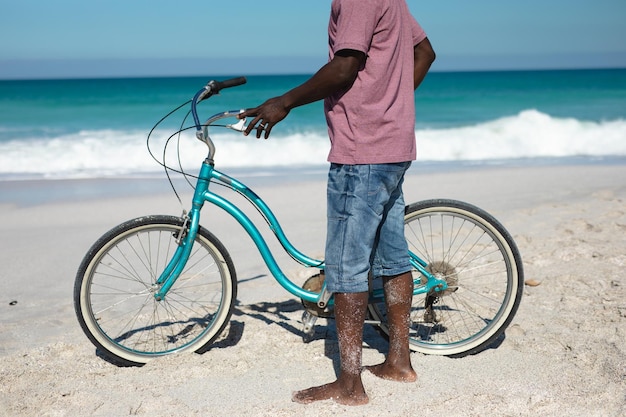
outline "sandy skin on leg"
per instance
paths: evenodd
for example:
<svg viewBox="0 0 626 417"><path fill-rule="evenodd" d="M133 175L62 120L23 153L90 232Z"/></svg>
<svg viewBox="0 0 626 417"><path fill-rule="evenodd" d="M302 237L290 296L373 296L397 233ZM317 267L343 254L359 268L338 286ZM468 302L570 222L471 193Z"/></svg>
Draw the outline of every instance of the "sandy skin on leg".
<svg viewBox="0 0 626 417"><path fill-rule="evenodd" d="M368 403L369 399L365 391L361 380L363 328L368 299L368 293L335 293L335 316L341 361L340 374L337 381L327 384L295 392L292 397L293 401L304 404L311 403L317 401L331 399L338 403L345 405L362 405Z"/></svg>
<svg viewBox="0 0 626 417"><path fill-rule="evenodd" d="M416 382L417 374L413 369L410 361L409 336L409 321L413 287L412 273L408 272L397 276L384 278L384 287L389 326L389 351L384 363L364 368L378 377L383 379L401 382Z"/></svg>

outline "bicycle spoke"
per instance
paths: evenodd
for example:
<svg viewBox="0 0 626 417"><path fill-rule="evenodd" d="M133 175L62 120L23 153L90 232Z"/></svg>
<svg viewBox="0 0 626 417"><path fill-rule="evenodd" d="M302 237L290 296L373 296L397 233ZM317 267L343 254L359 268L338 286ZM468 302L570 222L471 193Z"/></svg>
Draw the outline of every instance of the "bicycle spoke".
<svg viewBox="0 0 626 417"><path fill-rule="evenodd" d="M446 290L430 294L419 294L420 288L424 288L428 278L415 272L417 294L413 299L410 318L411 322L410 338L412 349L435 354L458 354L479 349L487 345L503 331L517 307L521 294L520 288L521 269L513 242L506 239L494 225L497 221L479 209L464 203L447 200L434 200L410 206L405 218L405 235L410 251L424 261L426 271L449 285ZM385 303L377 303L370 306L370 313L375 321L380 321L382 331L387 332Z"/></svg>

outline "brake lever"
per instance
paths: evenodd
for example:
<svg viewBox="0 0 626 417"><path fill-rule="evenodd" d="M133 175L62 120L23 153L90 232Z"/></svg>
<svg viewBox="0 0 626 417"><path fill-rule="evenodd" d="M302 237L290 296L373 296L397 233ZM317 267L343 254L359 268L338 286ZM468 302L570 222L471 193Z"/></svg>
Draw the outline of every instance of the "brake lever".
<svg viewBox="0 0 626 417"><path fill-rule="evenodd" d="M246 122L246 118L242 118L244 119L240 119L237 123L233 124L228 124L224 127L240 132L244 132L247 127L245 124Z"/></svg>

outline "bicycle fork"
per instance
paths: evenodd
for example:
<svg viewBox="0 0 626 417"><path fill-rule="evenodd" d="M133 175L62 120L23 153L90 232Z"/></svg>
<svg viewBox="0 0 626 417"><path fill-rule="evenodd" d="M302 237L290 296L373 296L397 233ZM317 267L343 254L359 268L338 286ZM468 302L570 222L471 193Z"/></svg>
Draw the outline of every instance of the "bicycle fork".
<svg viewBox="0 0 626 417"><path fill-rule="evenodd" d="M162 301L170 289L174 284L182 272L189 258L199 227L200 211L204 203L203 193L208 187L209 179L199 178L195 192L191 210L188 216L184 210L182 215L183 223L180 230L175 238L178 246L166 267L155 282L155 289L154 298L158 301Z"/></svg>
<svg viewBox="0 0 626 417"><path fill-rule="evenodd" d="M189 257L198 228L198 223L197 216L189 216L183 211L183 223L180 229L174 237L176 238L177 247L172 258L168 263L166 267L155 282L155 287L159 289L154 293L154 298L158 301L162 301L181 273L186 264Z"/></svg>

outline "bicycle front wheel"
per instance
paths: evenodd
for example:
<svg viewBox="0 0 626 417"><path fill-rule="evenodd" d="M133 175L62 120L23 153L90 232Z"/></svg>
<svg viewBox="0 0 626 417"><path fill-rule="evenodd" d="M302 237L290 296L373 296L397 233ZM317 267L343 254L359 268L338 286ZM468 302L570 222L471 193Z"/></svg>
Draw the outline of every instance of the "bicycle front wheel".
<svg viewBox="0 0 626 417"><path fill-rule="evenodd" d="M446 291L414 295L411 308L410 349L430 355L463 356L481 351L492 345L503 333L515 315L521 300L523 288L523 270L520 254L511 236L493 216L473 205L453 200L428 200L407 206L405 210L405 235L410 251L418 256L427 264L426 269L438 278L446 281L449 287ZM385 306L383 302L369 305L369 312L373 319L381 322L380 328L384 335L388 335ZM424 283L426 279L415 270L413 274L416 282Z"/></svg>
<svg viewBox="0 0 626 417"><path fill-rule="evenodd" d="M217 238L205 229L200 227L189 259L180 276L162 301L157 301L153 295L159 287L155 284L177 247L176 239L183 227L183 219L170 216L147 216L123 223L102 236L91 248L80 265L74 286L74 304L79 323L87 336L108 360L118 365L129 366L141 365L153 358L185 351L204 352L220 334L230 318L236 296L236 276L231 258Z"/></svg>

